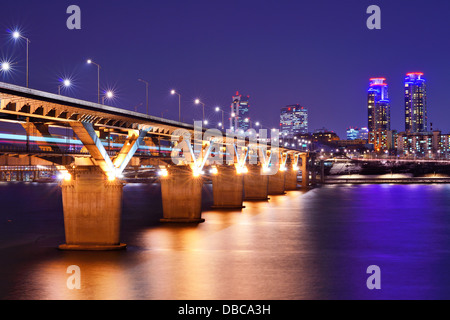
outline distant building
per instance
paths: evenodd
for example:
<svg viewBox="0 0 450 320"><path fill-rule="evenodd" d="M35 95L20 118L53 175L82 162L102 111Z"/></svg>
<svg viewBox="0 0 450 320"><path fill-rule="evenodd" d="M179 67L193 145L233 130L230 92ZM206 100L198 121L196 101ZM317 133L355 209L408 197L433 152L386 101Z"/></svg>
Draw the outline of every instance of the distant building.
<svg viewBox="0 0 450 320"><path fill-rule="evenodd" d="M371 78L368 91L368 128L369 132L380 131L390 131L390 102L388 92L388 86L385 78Z"/></svg>
<svg viewBox="0 0 450 320"><path fill-rule="evenodd" d="M231 113L232 115L230 119L230 129L234 131L243 130L245 133L250 127L250 106L249 102L250 96L244 96L236 92L236 96L233 96L233 101L231 107Z"/></svg>
<svg viewBox="0 0 450 320"><path fill-rule="evenodd" d="M281 134L285 136L291 136L308 133L308 110L305 108L297 104L298 105L290 105L282 108L281 111L280 116Z"/></svg>
<svg viewBox="0 0 450 320"><path fill-rule="evenodd" d="M405 79L405 131L408 132L413 133L428 132L427 100L426 87L426 82L423 77L423 73L408 73Z"/></svg>
<svg viewBox="0 0 450 320"><path fill-rule="evenodd" d="M347 140L356 140L358 137L359 133L359 129L357 128L351 128L347 129Z"/></svg>
<svg viewBox="0 0 450 320"><path fill-rule="evenodd" d="M312 141L327 144L332 143L340 140L339 136L334 132L332 131L328 131L327 129L323 128L324 129L315 130L315 131L312 136Z"/></svg>
<svg viewBox="0 0 450 320"><path fill-rule="evenodd" d="M378 151L384 151L388 149L387 133L391 130L390 111L390 102L388 92L388 86L385 78L371 78L369 83L368 96L368 142L374 146L374 150Z"/></svg>
<svg viewBox="0 0 450 320"><path fill-rule="evenodd" d="M366 127L364 127L359 129L359 133L357 139L360 140L366 140L366 142L369 138L369 129Z"/></svg>
<svg viewBox="0 0 450 320"><path fill-rule="evenodd" d="M347 129L347 140L368 140L369 132L368 128L351 128Z"/></svg>

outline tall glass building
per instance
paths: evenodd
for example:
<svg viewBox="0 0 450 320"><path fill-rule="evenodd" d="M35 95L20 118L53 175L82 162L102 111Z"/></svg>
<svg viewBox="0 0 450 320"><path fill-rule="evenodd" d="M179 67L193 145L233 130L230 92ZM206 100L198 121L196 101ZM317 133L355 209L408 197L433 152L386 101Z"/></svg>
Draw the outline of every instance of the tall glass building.
<svg viewBox="0 0 450 320"><path fill-rule="evenodd" d="M304 134L308 133L308 110L297 103L296 105L291 105L281 108L280 120L281 128L281 135L293 136L299 134Z"/></svg>
<svg viewBox="0 0 450 320"><path fill-rule="evenodd" d="M416 73L408 73L405 79L405 131L411 133L428 132L427 100L426 91L426 82L422 73L414 72Z"/></svg>
<svg viewBox="0 0 450 320"><path fill-rule="evenodd" d="M368 126L369 132L382 131L390 131L390 102L388 92L388 86L385 78L371 78L368 91Z"/></svg>
<svg viewBox="0 0 450 320"><path fill-rule="evenodd" d="M244 96L236 92L236 96L233 96L233 101L231 107L231 112L232 116L230 119L230 129L234 131L243 130L245 133L250 127L250 113L249 96Z"/></svg>

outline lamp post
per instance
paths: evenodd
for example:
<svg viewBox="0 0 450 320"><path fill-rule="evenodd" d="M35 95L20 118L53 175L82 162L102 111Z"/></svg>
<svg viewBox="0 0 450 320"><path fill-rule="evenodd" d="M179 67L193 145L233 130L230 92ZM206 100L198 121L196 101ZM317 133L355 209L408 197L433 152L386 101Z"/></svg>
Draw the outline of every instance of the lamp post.
<svg viewBox="0 0 450 320"><path fill-rule="evenodd" d="M66 87L67 88L71 86L71 81L67 79L66 79L64 80L63 80L61 85L58 86L58 94L61 95L61 89L62 87Z"/></svg>
<svg viewBox="0 0 450 320"><path fill-rule="evenodd" d="M224 129L224 112L220 107L216 107L216 112L222 112L222 121L220 125L222 128L223 131Z"/></svg>
<svg viewBox="0 0 450 320"><path fill-rule="evenodd" d="M97 66L98 72L98 102L100 105L100 69L101 69L100 65L96 63L90 59L88 59L87 62L88 64L92 64L96 66Z"/></svg>
<svg viewBox="0 0 450 320"><path fill-rule="evenodd" d="M181 122L181 94L179 94L176 90L172 90L171 93L173 95L178 95L179 101L179 122Z"/></svg>
<svg viewBox="0 0 450 320"><path fill-rule="evenodd" d="M204 124L205 122L205 104L203 103L198 99L196 99L195 102L195 104L202 104L203 108L203 118L202 120Z"/></svg>
<svg viewBox="0 0 450 320"><path fill-rule="evenodd" d="M146 101L147 115L149 115L149 84L148 82L141 79L138 79L138 81L143 82L146 86Z"/></svg>
<svg viewBox="0 0 450 320"><path fill-rule="evenodd" d="M29 86L29 45L31 42L29 39L21 35L20 32L16 31L15 30L12 34L13 38L17 40L18 39L22 39L26 40L26 83L27 89Z"/></svg>

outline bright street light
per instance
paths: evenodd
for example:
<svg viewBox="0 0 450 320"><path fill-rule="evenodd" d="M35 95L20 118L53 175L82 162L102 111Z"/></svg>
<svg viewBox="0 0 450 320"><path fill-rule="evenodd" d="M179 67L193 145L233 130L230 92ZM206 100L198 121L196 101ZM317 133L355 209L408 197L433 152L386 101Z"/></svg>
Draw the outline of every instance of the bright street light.
<svg viewBox="0 0 450 320"><path fill-rule="evenodd" d="M222 112L222 121L219 125L222 129L223 131L224 129L224 112L220 107L216 107L216 112Z"/></svg>
<svg viewBox="0 0 450 320"><path fill-rule="evenodd" d="M11 64L8 62L2 62L0 65L1 72L2 71L6 72L10 71L11 67Z"/></svg>
<svg viewBox="0 0 450 320"><path fill-rule="evenodd" d="M104 95L102 99L102 104L106 103L105 102L105 99L112 99L114 97L114 93L112 91L108 91L105 93L105 97Z"/></svg>
<svg viewBox="0 0 450 320"><path fill-rule="evenodd" d="M179 94L176 90L172 90L171 93L171 95L178 95L179 101L179 122L181 122L181 94Z"/></svg>
<svg viewBox="0 0 450 320"><path fill-rule="evenodd" d="M26 83L27 89L29 86L29 45L31 42L29 39L21 35L19 31L15 31L12 33L12 37L17 40L21 38L22 39L26 40L27 45L26 46Z"/></svg>
<svg viewBox="0 0 450 320"><path fill-rule="evenodd" d="M60 96L61 92L61 88L63 87L66 87L67 88L71 86L71 81L68 79L64 79L66 80L63 80L61 85L58 86L58 93Z"/></svg>
<svg viewBox="0 0 450 320"><path fill-rule="evenodd" d="M98 103L100 103L100 69L101 69L100 65L96 63L90 59L88 59L87 62L88 64L92 64L96 66L98 70Z"/></svg>
<svg viewBox="0 0 450 320"><path fill-rule="evenodd" d="M205 122L205 104L203 103L198 99L196 99L195 102L196 105L201 104L202 104L203 108L203 117L202 121Z"/></svg>

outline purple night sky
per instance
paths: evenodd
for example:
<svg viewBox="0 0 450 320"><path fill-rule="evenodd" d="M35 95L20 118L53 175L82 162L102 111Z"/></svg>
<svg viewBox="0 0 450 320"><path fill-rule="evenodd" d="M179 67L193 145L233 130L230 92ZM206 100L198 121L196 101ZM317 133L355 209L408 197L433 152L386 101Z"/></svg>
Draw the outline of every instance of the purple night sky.
<svg viewBox="0 0 450 320"><path fill-rule="evenodd" d="M102 66L102 88L113 88L118 96L111 105L132 110L141 103L140 111L145 112L145 85L136 79L141 78L150 82L150 114L176 120L178 116L178 98L170 95L170 89L177 89L182 95L184 121L201 120L201 107L193 105L194 98L200 98L206 105L207 118L216 124L221 117L213 108L220 106L229 110L232 96L237 91L251 96L252 121L261 121L264 127L278 127L280 107L297 102L310 110L310 131L324 127L337 132L343 139L348 126L367 126L366 91L370 77L387 77L391 102L392 129L404 130L403 82L405 74L412 71L423 71L428 84L428 113L434 129L450 132L450 97L448 93L450 64L450 2L441 0L419 1L415 0L377 1L356 0L290 1L216 0L166 1L131 0L127 1L46 1L17 0L1 4L0 58L16 61L15 72L6 77L2 75L0 80L25 86L25 41L14 43L7 29L18 28L30 41L30 87L56 93L60 76L71 76L75 85L67 95L96 102L97 75L95 66L86 64L89 57ZM373 4L380 6L382 13L382 30L368 30L366 8ZM82 30L68 30L66 8L73 3L81 7Z"/></svg>

